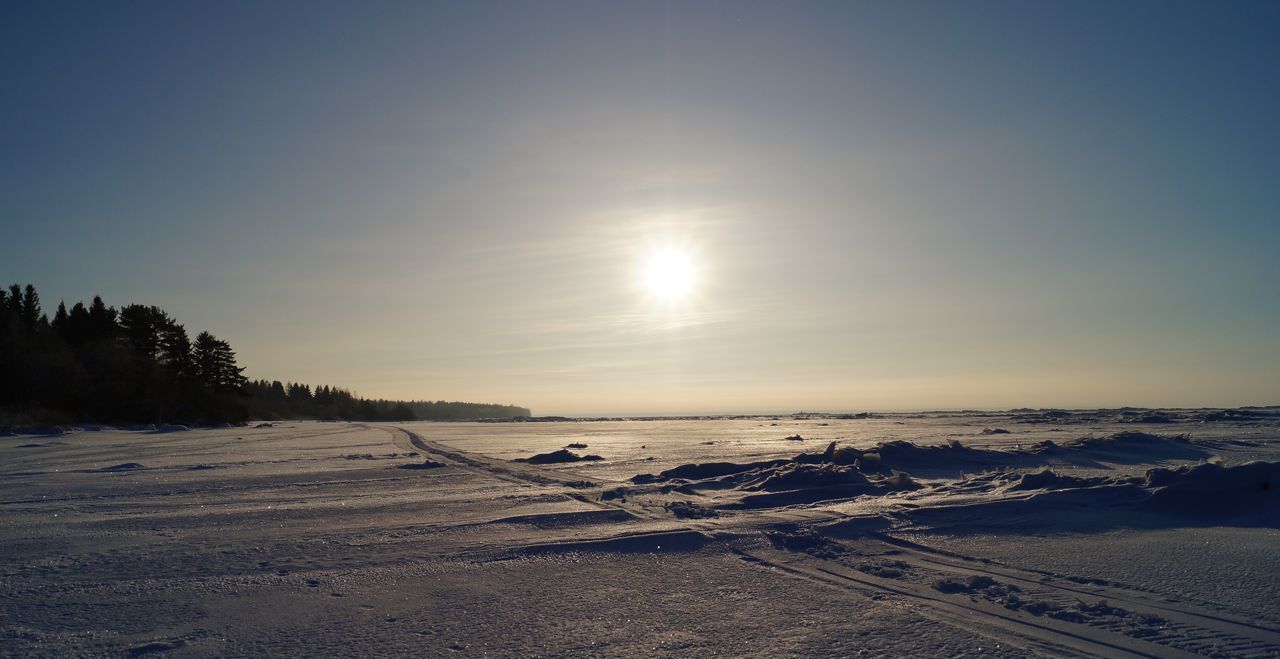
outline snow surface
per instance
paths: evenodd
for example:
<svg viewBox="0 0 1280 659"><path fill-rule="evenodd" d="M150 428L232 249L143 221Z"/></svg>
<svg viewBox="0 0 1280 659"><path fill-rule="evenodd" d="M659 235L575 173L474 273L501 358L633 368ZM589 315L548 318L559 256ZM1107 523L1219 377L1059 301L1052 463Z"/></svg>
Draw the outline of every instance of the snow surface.
<svg viewBox="0 0 1280 659"><path fill-rule="evenodd" d="M261 656L265 655L428 656L1065 656L1280 656L1280 513L1275 488L1280 460L1280 416L1266 411L1124 411L961 413L570 422L367 424L291 422L213 429L87 429L0 437L0 654L7 656ZM527 459L566 450L603 459L544 463Z"/></svg>

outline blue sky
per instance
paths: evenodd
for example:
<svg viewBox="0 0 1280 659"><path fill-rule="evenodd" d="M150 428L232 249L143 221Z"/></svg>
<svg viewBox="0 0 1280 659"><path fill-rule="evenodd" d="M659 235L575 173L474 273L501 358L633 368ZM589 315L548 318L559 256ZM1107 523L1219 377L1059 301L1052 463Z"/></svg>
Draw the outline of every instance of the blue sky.
<svg viewBox="0 0 1280 659"><path fill-rule="evenodd" d="M48 306L101 294L111 303L148 302L232 342L251 376L343 384L371 396L469 399L527 404L539 413L626 413L949 407L1252 404L1280 402L1280 122L1279 6L1274 3L312 3L31 3L0 8L0 226L6 246L0 277L38 285ZM660 303L637 284L649 253L672 244L696 263L699 278L688 298Z"/></svg>

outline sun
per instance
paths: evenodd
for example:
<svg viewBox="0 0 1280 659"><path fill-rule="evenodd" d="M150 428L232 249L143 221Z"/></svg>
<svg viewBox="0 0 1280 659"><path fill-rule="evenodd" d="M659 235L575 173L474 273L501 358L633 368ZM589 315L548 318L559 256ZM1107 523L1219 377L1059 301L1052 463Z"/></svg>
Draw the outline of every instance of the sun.
<svg viewBox="0 0 1280 659"><path fill-rule="evenodd" d="M641 266L641 281L644 289L655 298L667 301L677 301L686 298L692 293L697 281L697 270L693 256L688 250L670 247L654 248L644 259Z"/></svg>

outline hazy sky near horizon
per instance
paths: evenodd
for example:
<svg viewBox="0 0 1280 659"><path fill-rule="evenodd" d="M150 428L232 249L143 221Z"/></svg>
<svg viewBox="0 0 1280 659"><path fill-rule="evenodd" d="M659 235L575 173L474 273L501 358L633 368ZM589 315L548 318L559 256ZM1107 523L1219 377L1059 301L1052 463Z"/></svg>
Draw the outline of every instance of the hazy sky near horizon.
<svg viewBox="0 0 1280 659"><path fill-rule="evenodd" d="M517 402L543 415L1038 406L1280 404L1280 2L485 3L142 2L8 2L0 10L0 225L5 247L0 279L37 284L47 309L100 294L111 304L159 304L194 331L206 329L231 342L251 377L338 384L367 396ZM643 286L643 264L663 249L687 259L695 278L684 298L663 301Z"/></svg>

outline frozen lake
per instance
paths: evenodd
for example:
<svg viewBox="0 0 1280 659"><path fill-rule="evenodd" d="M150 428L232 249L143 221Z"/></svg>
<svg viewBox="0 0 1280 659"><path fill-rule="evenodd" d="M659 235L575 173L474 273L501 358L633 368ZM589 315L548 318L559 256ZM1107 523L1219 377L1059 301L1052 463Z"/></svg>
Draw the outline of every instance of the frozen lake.
<svg viewBox="0 0 1280 659"><path fill-rule="evenodd" d="M575 422L358 424L307 422L169 432L106 429L0 437L0 570L3 587L0 653L8 656L160 654L179 656L343 655L358 656L784 656L917 655L1280 656L1280 515L1274 481L1280 454L1280 417L1267 412L1129 412L1066 414L947 414Z"/></svg>

